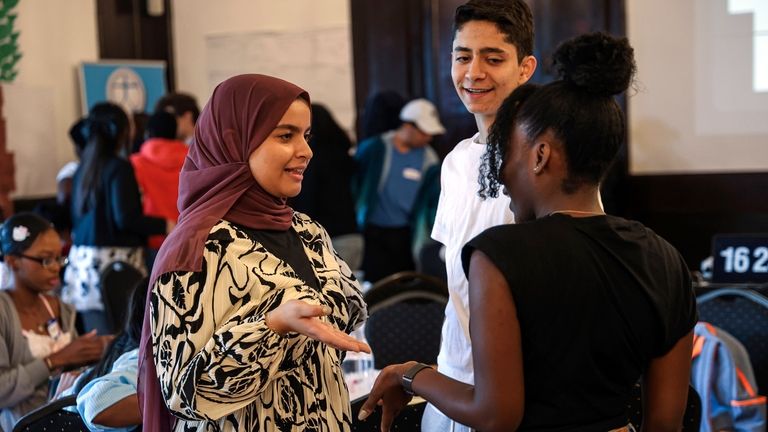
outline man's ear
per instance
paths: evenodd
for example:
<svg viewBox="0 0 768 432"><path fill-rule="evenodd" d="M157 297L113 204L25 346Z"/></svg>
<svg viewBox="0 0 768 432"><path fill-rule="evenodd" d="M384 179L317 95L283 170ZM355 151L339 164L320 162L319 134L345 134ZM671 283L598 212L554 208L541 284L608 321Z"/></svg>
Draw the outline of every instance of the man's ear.
<svg viewBox="0 0 768 432"><path fill-rule="evenodd" d="M521 85L527 82L531 78L535 71L537 65L537 61L535 57L531 55L524 57L520 64L520 74L518 82L518 85Z"/></svg>

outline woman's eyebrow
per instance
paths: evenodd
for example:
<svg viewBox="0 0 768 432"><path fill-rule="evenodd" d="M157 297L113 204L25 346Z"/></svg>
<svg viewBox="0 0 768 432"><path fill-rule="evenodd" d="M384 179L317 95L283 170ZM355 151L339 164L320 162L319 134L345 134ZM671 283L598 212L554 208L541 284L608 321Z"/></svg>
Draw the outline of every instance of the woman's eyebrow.
<svg viewBox="0 0 768 432"><path fill-rule="evenodd" d="M299 133L303 132L302 131L299 127L294 125L288 124L281 124L283 125L278 125L274 128L277 129L286 129L292 132Z"/></svg>

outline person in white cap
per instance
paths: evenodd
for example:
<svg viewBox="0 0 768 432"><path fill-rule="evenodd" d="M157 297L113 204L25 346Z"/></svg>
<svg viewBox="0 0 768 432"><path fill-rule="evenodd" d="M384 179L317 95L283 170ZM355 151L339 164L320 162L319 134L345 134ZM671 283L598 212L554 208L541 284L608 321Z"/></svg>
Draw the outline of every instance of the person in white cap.
<svg viewBox="0 0 768 432"><path fill-rule="evenodd" d="M373 282L396 272L414 269L412 246L414 221L420 217L414 210L420 202L426 199L427 191L439 188L439 158L429 144L435 135L443 134L445 129L440 121L436 107L427 99L415 99L406 104L400 112L401 125L396 129L365 140L359 144L355 157L359 165L355 185L357 223L363 228L365 247L362 269L366 280Z"/></svg>

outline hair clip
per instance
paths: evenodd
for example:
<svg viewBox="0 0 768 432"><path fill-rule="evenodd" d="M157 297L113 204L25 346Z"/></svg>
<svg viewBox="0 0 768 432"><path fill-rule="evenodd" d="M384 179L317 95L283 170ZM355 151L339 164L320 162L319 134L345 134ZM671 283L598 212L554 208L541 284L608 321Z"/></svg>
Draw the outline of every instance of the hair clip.
<svg viewBox="0 0 768 432"><path fill-rule="evenodd" d="M13 228L12 233L12 239L16 242L22 242L29 238L30 234L29 230L26 226L20 225Z"/></svg>

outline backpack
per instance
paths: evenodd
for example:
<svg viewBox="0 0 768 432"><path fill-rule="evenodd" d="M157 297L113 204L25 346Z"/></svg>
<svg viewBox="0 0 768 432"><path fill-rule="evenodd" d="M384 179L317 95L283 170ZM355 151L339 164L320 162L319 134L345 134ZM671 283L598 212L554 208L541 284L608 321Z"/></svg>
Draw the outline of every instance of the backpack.
<svg viewBox="0 0 768 432"><path fill-rule="evenodd" d="M713 432L728 430L761 432L766 430L766 397L759 395L752 367L746 350L740 342L725 331L706 322L700 322L695 326L692 358L691 383L701 397L702 405L702 413L701 432Z"/></svg>

